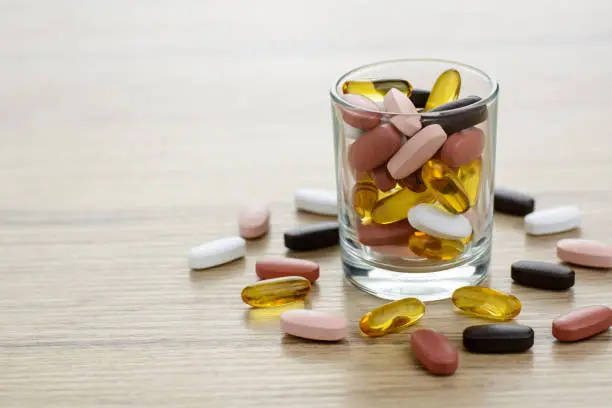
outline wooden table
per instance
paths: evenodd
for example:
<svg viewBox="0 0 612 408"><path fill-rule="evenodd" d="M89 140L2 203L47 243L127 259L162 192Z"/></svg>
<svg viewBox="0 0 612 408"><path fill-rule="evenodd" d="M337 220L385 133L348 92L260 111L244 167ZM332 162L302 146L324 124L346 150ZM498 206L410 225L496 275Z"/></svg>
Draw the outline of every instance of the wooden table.
<svg viewBox="0 0 612 408"><path fill-rule="evenodd" d="M82 2L58 1L7 1L0 3L0 308L0 406L5 407L381 407L608 407L612 405L612 341L607 333L580 344L558 345L551 336L551 319L577 306L611 303L612 279L609 271L577 269L577 285L568 293L543 292L510 284L509 264L520 259L555 260L555 242L562 237L580 236L612 241L610 122L612 107L610 1L558 2L496 2L486 1L386 2L382 8L349 1L268 2L156 1L151 0ZM240 300L240 288L254 280L254 260L265 254L283 255L282 231L324 218L294 213L291 194L298 187L334 188L331 122L328 89L338 75L355 66L381 59L418 56L454 59L475 65L496 76L501 83L497 183L535 194L539 207L574 203L584 210L583 230L547 238L526 238L521 219L496 215L491 286L517 294L525 307L517 321L535 328L536 344L528 354L484 356L461 352L460 370L450 378L428 376L411 357L408 332L371 340L360 337L356 322L367 309L383 303L343 282L338 248L302 255L321 263L322 275L312 300L312 308L345 313L350 321L350 338L342 344L316 344L282 336L275 315L249 309ZM237 233L236 214L241 205L257 199L269 200L273 211L271 235L249 244L247 258L213 270L191 274L186 266L186 252L194 245ZM448 301L430 305L427 317L418 325L443 332L460 348L462 328L480 322L454 313Z"/></svg>

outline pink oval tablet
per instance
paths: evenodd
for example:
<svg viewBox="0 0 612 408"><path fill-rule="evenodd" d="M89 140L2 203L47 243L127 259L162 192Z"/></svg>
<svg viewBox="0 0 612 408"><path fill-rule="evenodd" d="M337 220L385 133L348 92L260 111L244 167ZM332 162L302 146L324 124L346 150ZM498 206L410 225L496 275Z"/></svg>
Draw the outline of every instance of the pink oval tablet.
<svg viewBox="0 0 612 408"><path fill-rule="evenodd" d="M608 245L595 240L579 239L563 239L557 242L557 254L559 258L565 262L589 267L600 268L612 268L612 245Z"/></svg>
<svg viewBox="0 0 612 408"><path fill-rule="evenodd" d="M552 333L554 337L563 342L573 342L591 337L608 329L612 324L612 310L606 306L598 306L581 307L572 311L555 319L552 324Z"/></svg>
<svg viewBox="0 0 612 408"><path fill-rule="evenodd" d="M392 178L388 171L384 165L383 165L376 168L371 171L371 176L375 183L377 188L382 191L388 191L392 189L396 186L396 180Z"/></svg>
<svg viewBox="0 0 612 408"><path fill-rule="evenodd" d="M406 219L398 222L383 225L379 224L375 224L359 225L357 229L358 237L359 240L362 244L375 246L380 245L392 245L405 243L415 230Z"/></svg>
<svg viewBox="0 0 612 408"><path fill-rule="evenodd" d="M416 259L420 258L408 247L408 242L407 240L404 244L388 245L379 245L370 247L371 250L384 255L394 256L398 257Z"/></svg>
<svg viewBox="0 0 612 408"><path fill-rule="evenodd" d="M263 236L268 232L269 228L270 212L268 207L264 205L255 205L243 209L240 213L238 222L240 235L244 238L249 239L257 238Z"/></svg>
<svg viewBox="0 0 612 408"><path fill-rule="evenodd" d="M408 137L412 136L421 129L422 126L417 110L412 102L405 94L394 88L392 88L384 97L384 106L387 112L406 114L404 115L395 115L391 117L389 121L401 132Z"/></svg>
<svg viewBox="0 0 612 408"><path fill-rule="evenodd" d="M457 370L459 359L457 350L446 337L432 330L426 329L421 329L414 332L410 338L412 349L416 357L427 370L436 375L451 375Z"/></svg>
<svg viewBox="0 0 612 408"><path fill-rule="evenodd" d="M481 156L484 145L484 133L480 128L472 127L453 134L449 136L441 150L440 155L440 159L449 166L456 167L468 164L472 162Z"/></svg>
<svg viewBox="0 0 612 408"><path fill-rule="evenodd" d="M303 310L291 310L283 312L280 317L281 325L281 329L286 333L294 336L312 340L329 341L338 341L344 339L348 334L348 326L346 318L338 315L320 311L302 309Z"/></svg>
<svg viewBox="0 0 612 408"><path fill-rule="evenodd" d="M340 106L340 107L344 121L349 125L355 128L365 130L372 129L380 123L382 118L382 113L364 111ZM380 111L379 106L373 101L365 96L356 94L346 94L342 96L347 102L358 107L372 111Z"/></svg>
<svg viewBox="0 0 612 408"><path fill-rule="evenodd" d="M361 135L354 143L350 145L348 153L350 165L358 171L369 171L385 163L401 146L401 136L390 123L385 123Z"/></svg>
<svg viewBox="0 0 612 408"><path fill-rule="evenodd" d="M306 278L312 283L316 281L319 277L319 266L317 263L307 260L292 258L276 257L270 256L257 260L255 267L257 276L262 280L289 276L300 276Z"/></svg>
<svg viewBox="0 0 612 408"><path fill-rule="evenodd" d="M387 168L392 177L397 180L406 177L418 169L434 155L447 139L446 134L440 125L434 124L424 128L407 141L389 160L387 164Z"/></svg>

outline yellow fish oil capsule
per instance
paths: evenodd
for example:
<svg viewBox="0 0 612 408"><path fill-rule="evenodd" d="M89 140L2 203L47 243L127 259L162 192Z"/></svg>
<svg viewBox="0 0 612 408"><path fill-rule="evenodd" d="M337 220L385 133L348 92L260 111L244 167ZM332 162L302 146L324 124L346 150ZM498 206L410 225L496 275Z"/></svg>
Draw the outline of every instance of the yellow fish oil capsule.
<svg viewBox="0 0 612 408"><path fill-rule="evenodd" d="M390 89L395 88L410 98L413 90L412 85L407 81L399 79L390 79L388 80L364 81L348 81L343 84L343 93L347 94L359 94L367 97L374 101L383 101L384 96Z"/></svg>
<svg viewBox="0 0 612 408"><path fill-rule="evenodd" d="M505 293L489 288L477 286L467 286L456 289L452 296L452 302L457 309L469 315L499 321L507 321L512 319L520 313L521 309L521 304L518 298L510 294Z"/></svg>
<svg viewBox="0 0 612 408"><path fill-rule="evenodd" d="M378 199L379 192L375 185L371 182L358 182L353 186L352 195L353 207L355 211L360 218L362 222L370 221L371 216L371 212Z"/></svg>
<svg viewBox="0 0 612 408"><path fill-rule="evenodd" d="M436 200L434 196L427 191L418 193L413 191L408 188L404 188L386 197L379 200L375 205L371 213L371 217L374 222L380 224L388 224L407 219L408 210L419 203L430 203Z"/></svg>
<svg viewBox="0 0 612 408"><path fill-rule="evenodd" d="M363 316L360 321L360 330L368 336L376 337L395 332L399 332L413 325L421 319L425 313L425 305L418 298L406 298L388 303L373 309Z"/></svg>
<svg viewBox="0 0 612 408"><path fill-rule="evenodd" d="M284 277L264 280L245 287L242 291L242 300L247 304L253 307L274 307L304 300L312 288L309 280L303 277L295 276Z"/></svg>
<svg viewBox="0 0 612 408"><path fill-rule="evenodd" d="M470 200L462 184L456 174L446 165L441 161L433 158L424 164L421 171L423 181L428 189L446 210L454 214L460 214L466 212L470 206Z"/></svg>
<svg viewBox="0 0 612 408"><path fill-rule="evenodd" d="M425 105L424 111L428 111L441 105L457 100L460 92L461 84L461 77L458 71L453 68L442 73L437 79L432 89Z"/></svg>
<svg viewBox="0 0 612 408"><path fill-rule="evenodd" d="M431 236L417 230L409 239L409 248L417 255L424 258L440 260L451 260L457 257L463 253L465 249L465 244L460 240L443 239Z"/></svg>
<svg viewBox="0 0 612 408"><path fill-rule="evenodd" d="M470 206L474 206L478 197L481 175L482 160L479 158L470 163L459 167L457 171L457 176L466 192L470 202Z"/></svg>

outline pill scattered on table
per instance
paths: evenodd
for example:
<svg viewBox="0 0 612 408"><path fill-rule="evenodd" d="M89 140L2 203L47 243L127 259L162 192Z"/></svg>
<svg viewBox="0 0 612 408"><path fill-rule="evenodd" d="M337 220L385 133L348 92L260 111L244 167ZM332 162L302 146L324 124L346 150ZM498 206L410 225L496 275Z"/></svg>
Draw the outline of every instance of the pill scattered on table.
<svg viewBox="0 0 612 408"><path fill-rule="evenodd" d="M594 305L575 309L564 315L557 317L552 324L552 335L558 340L562 342L573 342L589 338L609 329L612 324L612 309L606 306L600 305Z"/></svg>
<svg viewBox="0 0 612 408"><path fill-rule="evenodd" d="M245 256L246 252L246 243L244 239L240 237L228 237L203 244L191 249L188 258L188 264L190 269L199 270L210 268L236 260Z"/></svg>
<svg viewBox="0 0 612 408"><path fill-rule="evenodd" d="M284 233L284 244L286 248L295 251L307 251L330 247L338 244L339 240L339 226L338 222L322 222L308 225L290 230Z"/></svg>
<svg viewBox="0 0 612 408"><path fill-rule="evenodd" d="M257 204L245 208L241 211L238 218L239 230L241 237L248 239L252 239L259 238L267 234L269 230L270 218L270 211L267 205L261 204Z"/></svg>
<svg viewBox="0 0 612 408"><path fill-rule="evenodd" d="M568 267L550 262L522 260L513 263L511 266L511 278L517 283L525 286L542 289L557 290L565 290L574 286L575 280L575 272Z"/></svg>
<svg viewBox="0 0 612 408"><path fill-rule="evenodd" d="M558 241L556 246L557 250L557 255L562 261L577 265L594 268L612 268L612 245L606 244L599 241L586 239L563 239Z"/></svg>
<svg viewBox="0 0 612 408"><path fill-rule="evenodd" d="M431 373L437 375L452 375L458 369L459 359L458 353L456 349L450 342L446 336L429 329L420 329L411 334L410 339L412 350L418 361Z"/></svg>
<svg viewBox="0 0 612 408"><path fill-rule="evenodd" d="M325 341L338 341L347 337L348 333L348 324L346 318L339 315L321 311L303 309L305 310L290 310L282 313L280 317L281 327L282 331L290 335L310 340Z"/></svg>
<svg viewBox="0 0 612 408"><path fill-rule="evenodd" d="M469 351L475 353L517 353L524 352L532 348L534 341L534 332L532 328L526 325L510 324L488 324L468 327L463 331L463 345Z"/></svg>
<svg viewBox="0 0 612 408"><path fill-rule="evenodd" d="M392 333L396 333L402 331L418 322L425 315L425 305L418 298L405 298L399 300L387 303L371 310L361 318L359 326L362 333L371 337L377 337Z"/></svg>
<svg viewBox="0 0 612 408"><path fill-rule="evenodd" d="M513 295L504 293L490 288L478 286L466 286L456 289L453 293L451 299L454 306L463 313L477 317L500 321L506 321L511 320L517 316L520 312L522 307L519 299Z"/></svg>
<svg viewBox="0 0 612 408"><path fill-rule="evenodd" d="M535 211L535 199L531 196L521 192L501 187L496 187L494 191L494 210L497 212L503 213L511 215L524 216Z"/></svg>
<svg viewBox="0 0 612 408"><path fill-rule="evenodd" d="M532 235L543 235L554 234L569 231L581 227L581 213L578 207L574 206L561 206L559 207L550 208L535 211L524 217L525 233Z"/></svg>
<svg viewBox="0 0 612 408"><path fill-rule="evenodd" d="M285 277L263 280L247 286L243 289L241 295L243 302L250 306L260 308L281 306L286 304L304 300L311 290L311 284L309 280L303 277L297 276Z"/></svg>
<svg viewBox="0 0 612 408"><path fill-rule="evenodd" d="M268 256L257 260L255 267L256 275L263 280L291 276L301 276L313 283L319 278L320 271L320 267L318 263L312 261L301 259L276 256Z"/></svg>
<svg viewBox="0 0 612 408"><path fill-rule="evenodd" d="M319 189L301 188L294 191L294 203L297 210L322 215L327 215L334 216L338 214L337 192L333 191Z"/></svg>
<svg viewBox="0 0 612 408"><path fill-rule="evenodd" d="M417 230L438 238L456 240L470 236L472 232L472 227L468 219L462 215L458 215L450 214L442 209L431 204L418 204L410 209L408 213L408 219L410 224Z"/></svg>

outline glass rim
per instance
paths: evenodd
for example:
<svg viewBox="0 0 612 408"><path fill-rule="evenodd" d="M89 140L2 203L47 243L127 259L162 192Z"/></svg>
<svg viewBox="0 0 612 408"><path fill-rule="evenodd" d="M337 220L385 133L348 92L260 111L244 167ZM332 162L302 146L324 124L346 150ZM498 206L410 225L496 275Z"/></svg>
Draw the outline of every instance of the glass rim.
<svg viewBox="0 0 612 408"><path fill-rule="evenodd" d="M443 59L427 58L402 58L398 59L383 60L359 66L348 71L343 74L335 81L333 86L330 90L330 94L334 102L342 106L350 109L364 112L381 113L382 111L366 109L350 103L343 98L337 91L349 76L362 70L380 65L408 62L424 62L444 63L457 66L470 71L477 73L487 80L490 86L490 90L488 94L478 102L462 107L445 111L431 112L421 112L409 114L396 112L382 112L388 114L400 115L408 117L412 116L430 118L434 118L447 115L450 113L455 113L470 110L474 108L486 105L498 97L499 87L498 81L493 77L480 69L470 65L456 61Z"/></svg>

